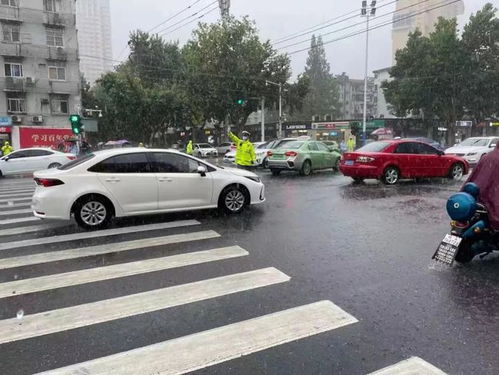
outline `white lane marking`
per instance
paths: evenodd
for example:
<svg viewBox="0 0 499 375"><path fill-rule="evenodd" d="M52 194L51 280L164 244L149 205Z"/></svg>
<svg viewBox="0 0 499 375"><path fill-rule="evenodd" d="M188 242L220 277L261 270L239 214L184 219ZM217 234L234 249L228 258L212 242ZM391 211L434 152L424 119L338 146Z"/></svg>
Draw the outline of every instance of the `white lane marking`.
<svg viewBox="0 0 499 375"><path fill-rule="evenodd" d="M82 270L33 278L3 283L0 283L0 298L4 298L8 297L60 288L125 277L192 265L216 261L238 257L247 256L248 252L237 245L223 248L195 252L140 261Z"/></svg>
<svg viewBox="0 0 499 375"><path fill-rule="evenodd" d="M32 200L32 198L30 197L26 198L20 198L4 199L0 200L0 203L17 202L31 202Z"/></svg>
<svg viewBox="0 0 499 375"><path fill-rule="evenodd" d="M0 344L49 334L142 314L235 293L275 284L290 281L288 276L274 268L267 268L248 272L235 274L166 288L80 305L24 316L21 321L17 317L0 321Z"/></svg>
<svg viewBox="0 0 499 375"><path fill-rule="evenodd" d="M54 251L23 256L6 258L0 259L0 270L9 268L20 267L37 264L41 264L65 260L74 259L92 256L139 249L148 247L152 247L215 238L221 237L218 233L210 230L183 234L179 234L136 240L79 248L61 251Z"/></svg>
<svg viewBox="0 0 499 375"><path fill-rule="evenodd" d="M35 225L23 227L0 230L0 237L5 236L10 236L20 234L31 233L46 230L57 228L60 228L71 225L66 222L60 223L47 224L39 225Z"/></svg>
<svg viewBox="0 0 499 375"><path fill-rule="evenodd" d="M30 209L21 209L19 210L1 211L0 212L0 216L5 216L23 214L32 214L33 211Z"/></svg>
<svg viewBox="0 0 499 375"><path fill-rule="evenodd" d="M90 232L78 233L32 239L20 241L7 242L0 244L0 250L6 250L8 249L25 247L37 245L57 243L69 241L103 237L123 234L136 233L146 231L175 228L195 225L199 225L200 222L193 220L180 220L171 222L152 224L127 227L108 229Z"/></svg>
<svg viewBox="0 0 499 375"><path fill-rule="evenodd" d="M328 300L290 309L205 331L101 358L42 373L46 375L80 374L93 375L113 375L152 374L163 375L182 374L201 369L287 343L356 323L356 319Z"/></svg>
<svg viewBox="0 0 499 375"><path fill-rule="evenodd" d="M416 357L412 357L396 364L377 371L368 375L447 375L444 372L427 362L420 358Z"/></svg>
<svg viewBox="0 0 499 375"><path fill-rule="evenodd" d="M24 198L26 198L27 199L32 197L34 193L30 192L26 192L24 193L20 193L4 194L0 194L0 199L19 198L19 199Z"/></svg>
<svg viewBox="0 0 499 375"><path fill-rule="evenodd" d="M13 204L2 204L0 205L0 209L26 209L31 207L31 205L29 203L28 205L24 204L15 204L11 203ZM6 212L8 212L7 210Z"/></svg>
<svg viewBox="0 0 499 375"><path fill-rule="evenodd" d="M29 222L37 221L41 221L41 219L36 217L21 217L23 218L8 219L4 220L0 220L0 225L5 225L22 223Z"/></svg>

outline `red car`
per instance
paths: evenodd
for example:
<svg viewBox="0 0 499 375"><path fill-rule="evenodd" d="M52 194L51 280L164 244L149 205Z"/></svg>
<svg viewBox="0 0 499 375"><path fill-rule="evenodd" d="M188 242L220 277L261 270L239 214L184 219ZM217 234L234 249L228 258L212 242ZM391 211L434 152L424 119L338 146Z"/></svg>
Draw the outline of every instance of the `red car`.
<svg viewBox="0 0 499 375"><path fill-rule="evenodd" d="M409 140L400 139L396 140L387 140L371 143L355 151L343 154L340 164L340 170L346 176L352 177L356 181L361 181L365 179L379 179L390 185L396 184L401 178L415 178L446 177L454 179L459 179L469 171L469 165L463 158L452 155L446 155L441 151L426 143Z"/></svg>

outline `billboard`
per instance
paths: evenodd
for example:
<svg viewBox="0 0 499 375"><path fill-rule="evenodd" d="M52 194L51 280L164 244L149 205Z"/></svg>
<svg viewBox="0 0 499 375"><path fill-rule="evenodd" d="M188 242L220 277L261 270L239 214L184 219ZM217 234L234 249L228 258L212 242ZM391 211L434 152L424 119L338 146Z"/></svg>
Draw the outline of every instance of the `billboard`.
<svg viewBox="0 0 499 375"><path fill-rule="evenodd" d="M56 148L58 144L73 137L72 129L62 128L29 127L19 127L19 148L42 147L51 147Z"/></svg>

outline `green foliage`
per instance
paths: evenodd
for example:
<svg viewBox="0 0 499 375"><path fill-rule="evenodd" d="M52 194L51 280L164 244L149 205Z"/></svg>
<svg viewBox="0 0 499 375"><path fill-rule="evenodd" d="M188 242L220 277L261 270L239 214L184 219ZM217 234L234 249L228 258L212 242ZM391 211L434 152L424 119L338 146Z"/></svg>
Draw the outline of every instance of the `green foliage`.
<svg viewBox="0 0 499 375"><path fill-rule="evenodd" d="M499 110L497 93L499 89L499 21L496 15L497 10L490 4L486 4L483 9L473 16L465 27L461 39L458 34L456 20L439 19L434 32L425 38L419 31L410 34L406 47L396 52L396 63L390 73L392 80L382 84L387 101L391 104L393 113L402 118L410 114L419 115L428 123L430 132L433 119L437 118L445 122L451 130L449 134L453 137L454 133L453 129L455 122L463 117L466 112L471 113L477 121L497 114Z"/></svg>
<svg viewBox="0 0 499 375"><path fill-rule="evenodd" d="M336 80L330 71L330 66L327 60L321 36L317 38L313 35L304 74L303 76L307 78L309 83L309 87L308 92L304 99L302 115L307 119L311 119L313 115L331 115L335 118L338 114L339 102L339 92Z"/></svg>

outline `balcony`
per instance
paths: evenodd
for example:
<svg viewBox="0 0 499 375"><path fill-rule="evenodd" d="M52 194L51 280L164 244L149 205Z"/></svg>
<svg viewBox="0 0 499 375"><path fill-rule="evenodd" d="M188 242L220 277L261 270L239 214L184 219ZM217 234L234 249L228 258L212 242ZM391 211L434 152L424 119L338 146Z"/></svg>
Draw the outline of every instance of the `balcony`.
<svg viewBox="0 0 499 375"><path fill-rule="evenodd" d="M22 55L22 49L20 44L18 43L8 43L0 42L0 47L1 45L0 52L1 57L2 56L15 57L21 57Z"/></svg>
<svg viewBox="0 0 499 375"><path fill-rule="evenodd" d="M0 79L0 88L2 91L15 92L23 92L24 90L24 79L20 77L6 77L2 79Z"/></svg>
<svg viewBox="0 0 499 375"><path fill-rule="evenodd" d="M20 16L20 11L18 7L15 7L0 5L0 20L3 21L12 21L19 22L21 21Z"/></svg>
<svg viewBox="0 0 499 375"><path fill-rule="evenodd" d="M48 59L53 60L66 61L68 58L68 53L64 47L59 47L49 46L48 49Z"/></svg>
<svg viewBox="0 0 499 375"><path fill-rule="evenodd" d="M44 15L45 18L44 21L45 26L63 28L72 25L74 20L74 16L68 13L61 13L45 12Z"/></svg>

